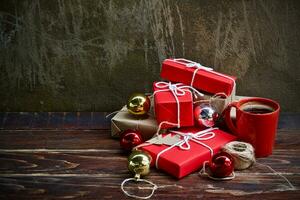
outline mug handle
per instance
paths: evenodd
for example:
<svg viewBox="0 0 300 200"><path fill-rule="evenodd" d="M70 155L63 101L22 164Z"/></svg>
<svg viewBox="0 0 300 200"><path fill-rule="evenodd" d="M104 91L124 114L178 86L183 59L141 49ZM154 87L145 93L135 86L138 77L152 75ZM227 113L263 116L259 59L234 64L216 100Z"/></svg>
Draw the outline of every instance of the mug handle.
<svg viewBox="0 0 300 200"><path fill-rule="evenodd" d="M230 103L227 107L224 112L225 118L225 122L229 129L233 134L237 135L237 128L234 124L230 115L232 107L235 107L237 110L237 102L234 102Z"/></svg>

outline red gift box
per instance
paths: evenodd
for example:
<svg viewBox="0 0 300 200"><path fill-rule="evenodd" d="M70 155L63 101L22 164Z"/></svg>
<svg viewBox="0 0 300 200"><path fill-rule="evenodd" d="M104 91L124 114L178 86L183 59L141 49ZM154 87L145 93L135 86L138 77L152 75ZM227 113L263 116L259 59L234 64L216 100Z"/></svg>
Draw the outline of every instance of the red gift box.
<svg viewBox="0 0 300 200"><path fill-rule="evenodd" d="M217 128L212 128L201 131L197 128L186 128L184 129L179 129L179 131L185 135L189 135L188 139L181 135L181 146L170 146L165 144L155 144L151 143L147 146L147 142L141 145L140 150L147 151L152 157L152 161L151 166L156 165L156 167L170 174L179 179L195 171L199 170L205 161L209 161L213 154L217 153L226 143L236 140L236 137L232 135L220 130ZM161 137L164 138L170 134L174 137L174 133L169 133ZM157 158L158 154L160 154L158 161ZM192 134L195 138L190 137ZM187 147L191 147L188 149Z"/></svg>
<svg viewBox="0 0 300 200"><path fill-rule="evenodd" d="M173 84L165 82L154 82L153 86L154 94L154 107L156 119L163 129L175 127L194 126L193 109L193 97L191 91L186 87L190 87L182 84ZM171 91L170 87L172 87L173 92ZM178 105L177 103L176 97L178 100ZM179 113L178 111L178 107L179 105ZM180 125L178 126L178 120ZM178 119L179 116L179 120Z"/></svg>
<svg viewBox="0 0 300 200"><path fill-rule="evenodd" d="M230 76L216 72L209 68L202 66L198 63L184 59L167 59L163 61L160 75L162 78L170 81L183 83L187 85L190 85L197 89L210 93L214 94L223 92L228 96L230 96L235 84L236 77ZM194 73L197 69L195 76ZM193 81L193 76L194 76L194 80Z"/></svg>

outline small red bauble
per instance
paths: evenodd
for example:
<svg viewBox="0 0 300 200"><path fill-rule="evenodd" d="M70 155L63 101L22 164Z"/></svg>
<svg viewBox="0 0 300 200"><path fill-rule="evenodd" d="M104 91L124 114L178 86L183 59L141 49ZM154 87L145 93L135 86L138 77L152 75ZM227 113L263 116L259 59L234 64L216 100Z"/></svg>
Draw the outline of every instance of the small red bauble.
<svg viewBox="0 0 300 200"><path fill-rule="evenodd" d="M215 125L216 121L217 120L219 116L218 114L212 106L209 105L211 104L205 103L204 104L198 105L194 108L194 116L196 124L201 127L212 127Z"/></svg>
<svg viewBox="0 0 300 200"><path fill-rule="evenodd" d="M137 130L128 129L124 131L120 134L120 145L124 150L128 151L132 150L132 148L144 142L143 138L142 137L141 132Z"/></svg>
<svg viewBox="0 0 300 200"><path fill-rule="evenodd" d="M220 178L224 178L229 176L233 173L234 167L234 161L231 155L225 152L221 152L216 154L215 154L209 164L209 168L213 177Z"/></svg>

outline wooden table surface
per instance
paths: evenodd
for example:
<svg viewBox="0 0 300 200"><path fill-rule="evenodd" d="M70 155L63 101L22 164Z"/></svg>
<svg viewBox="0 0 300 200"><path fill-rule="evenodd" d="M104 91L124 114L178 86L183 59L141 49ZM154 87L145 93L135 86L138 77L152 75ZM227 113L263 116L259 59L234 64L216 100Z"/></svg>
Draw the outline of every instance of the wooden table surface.
<svg viewBox="0 0 300 200"><path fill-rule="evenodd" d="M64 113L0 113L0 199L127 199L120 189L120 185L123 180L131 176L127 169L127 156L120 150L118 141L110 138L110 121L105 118L106 113L74 113L66 112ZM283 114L280 119L275 148L273 155L267 158L258 159L259 163L266 164L270 166L280 174L284 176L296 187L292 190L284 179L266 167L256 164L250 169L238 172L234 180L223 182L214 181L201 177L196 172L179 181L160 171L153 169L147 179L160 186L171 185L171 187L159 188L151 199L205 199L209 198L220 199L300 199L300 132L300 114ZM129 190L136 186L130 185Z"/></svg>

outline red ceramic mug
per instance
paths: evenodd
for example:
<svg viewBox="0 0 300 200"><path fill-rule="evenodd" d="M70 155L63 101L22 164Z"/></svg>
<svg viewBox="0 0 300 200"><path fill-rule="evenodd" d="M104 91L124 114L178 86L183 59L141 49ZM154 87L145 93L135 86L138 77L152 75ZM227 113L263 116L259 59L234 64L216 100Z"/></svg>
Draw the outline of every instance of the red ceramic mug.
<svg viewBox="0 0 300 200"><path fill-rule="evenodd" d="M255 153L256 157L265 157L272 154L273 147L275 142L275 138L277 127L280 107L278 103L272 100L264 98L254 97L252 98L246 98L228 105L224 112L225 114L225 121L229 129L237 136L239 140L252 144L255 149ZM236 107L236 123L234 124L230 116L230 114L232 107Z"/></svg>

